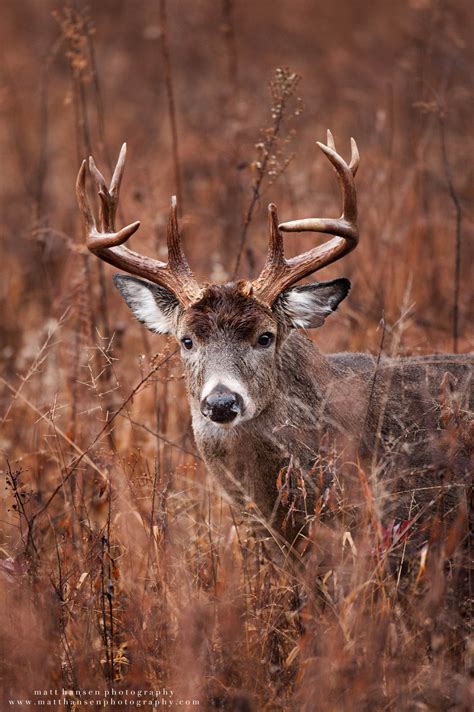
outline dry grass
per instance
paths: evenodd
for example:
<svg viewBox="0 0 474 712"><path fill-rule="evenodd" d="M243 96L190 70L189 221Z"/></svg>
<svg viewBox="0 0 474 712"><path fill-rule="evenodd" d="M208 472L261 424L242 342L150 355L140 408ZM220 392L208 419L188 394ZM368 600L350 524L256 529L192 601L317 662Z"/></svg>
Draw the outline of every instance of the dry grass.
<svg viewBox="0 0 474 712"><path fill-rule="evenodd" d="M79 160L92 149L101 166L110 166L123 139L129 142L129 163L122 192L123 221L143 220L133 245L161 256L168 196L181 187L185 246L198 275L223 280L233 272L241 245L240 273L257 270L266 248L265 203L276 201L282 218L335 212L337 191L314 144L330 125L341 153L349 150L349 135L357 137L362 157L359 186L362 239L359 251L327 271L328 277L345 274L354 282L351 297L324 331L323 350L379 350L381 318L387 327L396 323L405 303L404 332L387 330L383 350L407 354L452 350L469 351L469 271L472 261L472 55L469 30L474 16L469 2L277 2L182 0L167 3L167 60L162 45L159 3L104 1L92 4L9 0L3 6L0 103L2 246L0 388L2 469L5 482L1 501L0 582L4 701L32 697L34 690L173 690L176 699L199 699L201 709L256 710L468 710L473 645L468 632L466 511L426 521L423 547L409 548L410 532L395 531L378 519L370 472L360 473L365 497L354 525L353 502L339 477L315 513L308 536L304 567L276 556L272 545L254 537L250 516L241 516L209 480L194 447L179 365L172 342L148 334L132 319L112 287L111 270L84 253L73 187ZM289 65L301 78L270 149L263 176L260 158L276 126L267 85L277 67ZM311 237L289 236L289 253L308 245ZM169 107L170 82L175 103L175 118Z"/></svg>

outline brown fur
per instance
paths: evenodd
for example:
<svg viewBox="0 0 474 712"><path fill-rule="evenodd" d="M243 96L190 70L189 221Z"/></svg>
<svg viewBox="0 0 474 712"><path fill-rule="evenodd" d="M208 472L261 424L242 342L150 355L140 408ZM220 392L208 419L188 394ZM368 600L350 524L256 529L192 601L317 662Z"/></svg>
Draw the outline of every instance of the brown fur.
<svg viewBox="0 0 474 712"><path fill-rule="evenodd" d="M210 285L206 290L201 299L190 308L186 315L186 321L189 328L197 337L203 340L209 340L215 330L234 336L239 339L251 338L256 332L264 316L272 317L271 311L248 296L244 295L238 285L230 284L225 286Z"/></svg>

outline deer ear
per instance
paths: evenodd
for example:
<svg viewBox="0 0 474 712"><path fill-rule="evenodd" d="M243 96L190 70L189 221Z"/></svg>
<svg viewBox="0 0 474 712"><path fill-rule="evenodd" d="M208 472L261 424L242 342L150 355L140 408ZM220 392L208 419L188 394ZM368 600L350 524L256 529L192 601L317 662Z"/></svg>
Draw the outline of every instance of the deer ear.
<svg viewBox="0 0 474 712"><path fill-rule="evenodd" d="M125 301L132 311L135 317L151 331L155 333L164 334L173 333L177 317L181 308L176 296L169 290L145 280L119 274L115 274L113 278L115 285L121 293Z"/></svg>
<svg viewBox="0 0 474 712"><path fill-rule="evenodd" d="M329 314L335 311L340 302L347 296L351 286L348 279L341 278L332 281L311 283L288 289L281 293L275 305L276 309L284 314L291 327L296 328L315 328L321 326Z"/></svg>

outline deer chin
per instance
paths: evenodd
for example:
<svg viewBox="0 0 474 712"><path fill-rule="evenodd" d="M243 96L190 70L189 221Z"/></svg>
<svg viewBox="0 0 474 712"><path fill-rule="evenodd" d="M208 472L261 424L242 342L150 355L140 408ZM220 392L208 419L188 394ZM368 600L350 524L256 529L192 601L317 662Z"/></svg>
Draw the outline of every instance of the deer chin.
<svg viewBox="0 0 474 712"><path fill-rule="evenodd" d="M232 430L249 421L255 416L255 408L252 403L248 407L244 407L241 413L237 414L235 418L228 422L220 422L204 416L201 413L201 419L207 424L214 427L217 430Z"/></svg>
<svg viewBox="0 0 474 712"><path fill-rule="evenodd" d="M242 416L238 415L233 421L229 422L222 422L214 421L208 418L205 418L206 423L213 427L216 432L223 431L230 431L236 429L243 420Z"/></svg>
<svg viewBox="0 0 474 712"><path fill-rule="evenodd" d="M237 435L240 430L240 426L244 425L254 417L256 409L253 403L249 403L249 407L243 409L232 421L226 422L219 422L215 421L210 418L203 415L199 407L192 410L193 429L197 437L210 435L218 438L223 437L225 433Z"/></svg>

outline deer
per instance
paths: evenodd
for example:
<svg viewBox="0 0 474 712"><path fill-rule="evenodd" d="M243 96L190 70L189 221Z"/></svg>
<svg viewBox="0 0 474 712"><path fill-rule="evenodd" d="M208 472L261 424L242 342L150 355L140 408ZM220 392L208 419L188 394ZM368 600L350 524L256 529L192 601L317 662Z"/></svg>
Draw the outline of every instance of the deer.
<svg viewBox="0 0 474 712"><path fill-rule="evenodd" d="M446 471L452 472L453 451L457 462L454 489L465 486L469 470L468 438L448 448L442 437L447 398L460 419L468 414L472 359L456 354L377 359L368 353L323 354L308 337L307 330L320 328L349 293L352 284L345 278L297 284L302 280L337 261L356 248L359 242L357 199L355 180L360 161L357 143L352 139L349 163L338 153L330 130L325 143L316 142L335 170L342 194L342 215L338 219L310 217L279 223L276 205L268 205L269 233L267 257L260 275L253 280L242 279L223 284L198 283L184 254L178 225L176 196L172 196L167 227L167 263L136 253L124 245L139 228L139 220L117 230L115 220L126 156L126 144L123 145L109 186L91 157L81 165L75 187L85 229L87 249L102 260L128 274L114 274L113 281L135 317L153 333L173 335L179 345L196 444L208 470L242 508L252 502L265 522L290 542L303 530L318 492L311 474L335 446L341 463L366 457L374 464L380 478L392 484L383 500L387 511L417 510L418 492L429 490L429 498L446 485ZM285 258L283 235L309 231L329 235L327 241L291 258ZM305 473L295 489L305 488L304 506L294 506L291 521L280 491L283 472L288 486L291 472ZM99 195L99 213L97 221L87 193L87 166Z"/></svg>

